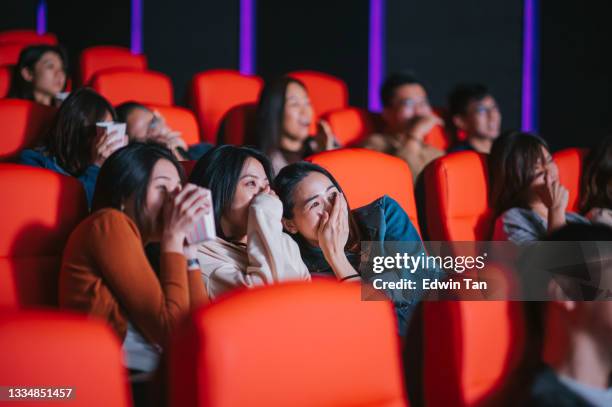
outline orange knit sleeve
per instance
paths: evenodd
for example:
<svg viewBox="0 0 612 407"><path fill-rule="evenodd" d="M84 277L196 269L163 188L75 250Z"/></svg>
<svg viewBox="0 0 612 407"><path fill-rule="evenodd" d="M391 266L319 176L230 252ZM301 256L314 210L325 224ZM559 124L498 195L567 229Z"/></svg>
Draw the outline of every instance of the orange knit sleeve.
<svg viewBox="0 0 612 407"><path fill-rule="evenodd" d="M190 283L187 272L186 260L182 253L161 252L160 275L158 280L146 257L139 232L134 222L121 212L114 210L110 210L97 218L92 226L89 238L91 255L97 269L120 305L127 315L127 319L139 329L146 338L155 343L163 344L174 326L190 309ZM204 296L204 287L200 291Z"/></svg>

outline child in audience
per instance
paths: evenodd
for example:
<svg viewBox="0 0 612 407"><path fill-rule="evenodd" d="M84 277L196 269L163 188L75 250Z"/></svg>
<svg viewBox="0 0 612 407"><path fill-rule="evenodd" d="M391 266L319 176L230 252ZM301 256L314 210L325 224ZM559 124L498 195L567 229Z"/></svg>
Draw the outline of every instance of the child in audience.
<svg viewBox="0 0 612 407"><path fill-rule="evenodd" d="M61 102L57 98L58 94L64 90L66 85L67 59L63 50L59 46L45 45L33 45L25 48L21 51L18 62L13 71L8 97L31 100L44 105L51 106L55 106Z"/></svg>
<svg viewBox="0 0 612 407"><path fill-rule="evenodd" d="M312 275L334 277L341 281L361 281L362 242L370 242L377 246L377 254L385 254L385 242L413 242L410 255L419 255L424 249L418 233L408 216L393 198L384 196L361 208L351 211L340 186L333 176L325 169L313 163L299 162L290 165L282 169L274 181L274 188L283 204L283 225L298 243L302 258ZM404 334L415 303L411 301L405 302L396 302L396 308L399 321L400 334ZM420 270L417 276L422 277Z"/></svg>
<svg viewBox="0 0 612 407"><path fill-rule="evenodd" d="M209 191L189 184L181 188L183 170L170 151L160 145L135 143L119 150L109 157L101 168L93 203L93 213L74 230L65 247L59 281L59 302L61 308L79 311L106 320L123 343L126 350L128 368L139 371L150 371L155 368L157 347L166 345L169 335L182 316L206 299L194 248L184 246L186 234L192 228L196 219L212 209ZM157 276L145 257L144 245L151 242L161 242L161 273ZM142 347L141 337L148 346Z"/></svg>
<svg viewBox="0 0 612 407"><path fill-rule="evenodd" d="M270 188L272 173L271 165L268 159L259 152L250 148L225 145L214 148L198 161L190 177L190 182L210 189L212 194L217 239L204 242L199 248L198 255L209 296L214 299L223 293L239 287L250 287L290 280L310 280L310 275L300 256L299 249L291 237L283 233L281 220L282 212L282 204Z"/></svg>
<svg viewBox="0 0 612 407"><path fill-rule="evenodd" d="M460 130L466 133L467 139L452 147L448 152L467 151L473 151L489 154L494 140L500 135L501 121L502 117L495 100L486 87L480 84L461 84L454 89L449 96L449 114L452 119L452 124L456 130Z"/></svg>
<svg viewBox="0 0 612 407"><path fill-rule="evenodd" d="M378 151L398 157L407 162L415 180L428 163L444 154L444 152L424 143L424 138L435 126L443 124L442 120L434 114L429 103L424 86L413 75L404 73L396 73L389 76L385 81L381 89L381 97L383 105L382 117L385 125L383 132L370 135L361 143L362 147Z"/></svg>
<svg viewBox="0 0 612 407"><path fill-rule="evenodd" d="M96 127L96 122L115 121L116 117L114 109L106 99L91 89L87 88L81 88L70 95L62 105L50 130L40 146L22 151L19 157L19 162L23 164L46 168L62 174L77 177L84 186L88 202L91 206L95 186L100 167L113 152L127 143L127 137L117 137L116 131L109 132Z"/></svg>
<svg viewBox="0 0 612 407"><path fill-rule="evenodd" d="M496 218L493 240L507 240L517 243L540 240L552 231L560 228L567 223L589 223L586 219L576 213L566 212L569 196L568 191L559 181L557 166L553 160L546 142L536 135L518 132L508 132L494 141L489 160L489 170L491 190L491 202Z"/></svg>
<svg viewBox="0 0 612 407"><path fill-rule="evenodd" d="M310 137L309 131L313 117L313 111L307 90L304 84L300 80L285 76L267 84L261 92L256 112L255 140L253 140L254 144L270 158L275 173L288 164L296 162L311 154L332 149L337 145L335 138L328 124L324 121L318 122L318 132L314 137Z"/></svg>
<svg viewBox="0 0 612 407"><path fill-rule="evenodd" d="M172 151L178 160L197 160L207 151L212 147L209 143L202 143L192 146L188 146L181 136L180 132L172 130L167 124L164 117L158 112L150 109L144 105L136 102L126 102L116 107L117 116L119 121L127 124L126 131L130 141L146 142L149 141L156 142L164 145Z"/></svg>
<svg viewBox="0 0 612 407"><path fill-rule="evenodd" d="M582 184L582 194L581 211L594 223L601 223L612 227L612 136L608 136L599 146L591 150L585 161L585 166Z"/></svg>

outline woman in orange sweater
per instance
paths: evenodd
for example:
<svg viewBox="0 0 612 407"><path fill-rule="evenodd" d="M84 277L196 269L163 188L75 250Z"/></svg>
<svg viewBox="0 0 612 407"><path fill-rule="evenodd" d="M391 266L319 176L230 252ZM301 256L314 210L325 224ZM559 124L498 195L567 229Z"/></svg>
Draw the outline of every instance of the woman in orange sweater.
<svg viewBox="0 0 612 407"><path fill-rule="evenodd" d="M93 213L74 230L65 248L59 282L59 307L80 311L107 321L123 342L128 368L139 371L153 371L157 362L157 356L178 320L192 308L206 300L205 291L196 257L184 244L186 234L196 219L211 210L209 191L191 184L181 188L183 173L181 166L166 148L158 145L134 143L113 153L101 168L94 196ZM145 255L144 246L151 242L161 242L160 273L157 277Z"/></svg>

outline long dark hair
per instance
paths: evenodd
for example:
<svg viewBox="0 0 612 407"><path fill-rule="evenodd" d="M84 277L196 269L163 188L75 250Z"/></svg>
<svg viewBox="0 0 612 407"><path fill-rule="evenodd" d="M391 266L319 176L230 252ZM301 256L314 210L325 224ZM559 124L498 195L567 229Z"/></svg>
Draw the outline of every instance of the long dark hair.
<svg viewBox="0 0 612 407"><path fill-rule="evenodd" d="M488 160L491 190L490 202L494 210L496 216L513 207L527 208L528 204L526 194L536 175L534 168L539 163L545 164L546 160L541 150L542 146L549 151L548 144L540 137L534 134L515 131L511 131L503 134L494 141Z"/></svg>
<svg viewBox="0 0 612 407"><path fill-rule="evenodd" d="M283 119L286 100L286 92L289 84L294 83L306 89L304 83L292 77L284 76L266 84L261 92L256 111L255 136L255 146L267 155L279 148L281 138L283 130Z"/></svg>
<svg viewBox="0 0 612 407"><path fill-rule="evenodd" d="M45 53L49 52L53 52L59 56L62 61L65 73L68 70L66 54L62 47L50 45L42 44L27 47L22 50L19 57L17 65L14 67L8 97L21 99L34 100L33 90L33 83L30 81L26 81L22 75L21 71L25 68L33 72L35 66Z"/></svg>
<svg viewBox="0 0 612 407"><path fill-rule="evenodd" d="M107 112L111 114L113 120L116 120L116 114L111 104L103 97L89 88L80 88L71 94L62 104L46 140L46 147L49 154L57 160L57 164L74 177L80 175L91 163L93 142L96 136L96 122L103 121Z"/></svg>
<svg viewBox="0 0 612 407"><path fill-rule="evenodd" d="M343 194L342 189L336 179L324 168L316 164L303 161L291 164L281 169L274 181L273 188L276 193L283 204L283 217L286 219L293 219L295 202L294 199L294 191L301 181L312 172L316 172L325 176L329 179L339 192ZM361 239L360 229L349 207L348 209L349 225L349 237L345 249L354 252L359 250Z"/></svg>
<svg viewBox="0 0 612 407"><path fill-rule="evenodd" d="M224 235L221 225L221 217L231 206L244 164L248 158L253 158L260 162L269 181L272 182L274 176L272 167L267 157L257 150L247 147L240 147L229 145L222 145L208 151L196 164L189 178L189 182L207 188L211 191L217 235L224 239L229 239Z"/></svg>
<svg viewBox="0 0 612 407"><path fill-rule="evenodd" d="M582 194L581 209L584 213L596 207L612 209L612 191L609 186L612 181L612 136L608 136L595 148L591 149L585 161L582 188Z"/></svg>
<svg viewBox="0 0 612 407"><path fill-rule="evenodd" d="M104 162L99 173L96 183L92 206L92 212L104 208L111 208L120 209L127 199L133 197L136 217L135 221L141 233L144 227L143 216L151 174L156 163L163 159L170 161L178 171L180 179L184 181L184 171L181 165L170 151L163 145L151 143L139 143L135 142L116 151Z"/></svg>

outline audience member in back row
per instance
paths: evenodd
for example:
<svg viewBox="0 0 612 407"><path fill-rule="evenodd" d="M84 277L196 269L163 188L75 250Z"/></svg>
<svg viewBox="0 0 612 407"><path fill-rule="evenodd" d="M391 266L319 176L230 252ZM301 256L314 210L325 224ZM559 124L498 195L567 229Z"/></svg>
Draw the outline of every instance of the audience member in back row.
<svg viewBox="0 0 612 407"><path fill-rule="evenodd" d="M58 94L64 90L66 85L67 58L64 52L60 47L48 45L33 45L25 48L21 51L18 62L13 71L8 97L31 100L44 105L53 106L59 104Z"/></svg>
<svg viewBox="0 0 612 407"><path fill-rule="evenodd" d="M544 251L551 251L545 261L550 262L546 274L552 277L548 279L548 295L551 299L547 306L528 316L532 328L529 333L541 336L538 342L542 344L542 362L537 370L530 391L529 402L520 404L537 407L578 406L592 406L603 407L612 405L612 389L610 381L612 372L612 295L610 288L612 273L612 259L610 255L610 246L597 243L612 240L612 229L602 225L571 224L553 233L547 241L566 242L561 246L547 246ZM542 248L536 246L537 253L530 255L532 259L542 262L544 254ZM530 308L538 308L538 303L530 302Z"/></svg>
<svg viewBox="0 0 612 407"><path fill-rule="evenodd" d="M209 143L204 143L188 146L181 136L180 132L172 130L167 124L164 117L158 112L149 108L142 104L135 102L126 102L116 107L117 116L119 121L127 124L126 131L130 141L145 142L150 141L162 144L171 150L178 160L197 160L207 151L212 147Z"/></svg>
<svg viewBox="0 0 612 407"><path fill-rule="evenodd" d="M290 77L283 77L266 84L261 93L256 111L255 138L254 145L270 158L275 173L288 164L299 161L311 154L332 149L337 146L336 140L328 124L324 120L318 123L317 134L311 137L309 133L313 117L313 112L306 86L300 81Z"/></svg>
<svg viewBox="0 0 612 407"><path fill-rule="evenodd" d="M518 132L508 132L496 139L489 156L489 168L491 191L491 202L496 218L493 240L507 240L518 243L541 240L549 233L569 223L589 223L580 215L566 211L568 203L568 190L559 182L558 169L549 151L547 143L536 135Z"/></svg>
<svg viewBox="0 0 612 407"><path fill-rule="evenodd" d="M467 151L473 151L489 154L494 140L500 135L501 121L502 117L495 100L486 87L480 84L461 84L454 89L449 96L449 115L452 120L451 126L455 130L455 134L459 130L465 133L467 139L452 147L448 152Z"/></svg>
<svg viewBox="0 0 612 407"><path fill-rule="evenodd" d="M608 136L595 148L591 150L585 161L585 167L582 184L582 196L581 209L593 223L602 223L612 227L612 136Z"/></svg>
<svg viewBox="0 0 612 407"><path fill-rule="evenodd" d="M81 88L70 95L62 105L48 134L40 146L22 151L19 157L19 163L46 168L67 175L76 176L84 186L88 202L91 206L97 177L101 166L110 155L119 148L127 144L127 138L119 135L114 131L108 133L103 129L97 127L96 122L112 121L116 120L115 111L107 100L94 91L88 88Z"/></svg>
<svg viewBox="0 0 612 407"><path fill-rule="evenodd" d="M310 280L310 275L300 256L299 249L291 237L283 233L281 220L282 212L282 204L270 188L270 181L273 177L270 161L258 151L249 148L226 145L214 148L198 161L190 176L190 182L210 189L212 194L217 239L206 241L199 247L198 255L209 296L214 299L223 293L239 287L250 287L288 280Z"/></svg>
<svg viewBox="0 0 612 407"><path fill-rule="evenodd" d="M381 96L383 107L382 116L385 126L382 134L377 133L369 136L362 142L361 146L401 158L408 163L414 179L416 179L425 166L431 161L443 155L443 151L424 143L425 136L435 127L443 124L442 120L434 114L430 105L423 84L410 74L397 73L389 76L385 81L381 89Z"/></svg>
<svg viewBox="0 0 612 407"><path fill-rule="evenodd" d="M193 226L196 218L211 210L210 192L189 184L181 189L182 168L170 151L160 145L134 143L115 152L102 166L94 197L93 213L74 230L65 247L59 281L59 302L61 308L76 310L107 321L125 346L128 368L139 371L152 371L155 367L156 346L165 346L169 334L183 315L207 298L195 257L195 248L184 247L185 235ZM159 278L148 263L143 246L156 241L161 243L161 268ZM141 334L150 346L148 353L134 343Z"/></svg>
<svg viewBox="0 0 612 407"><path fill-rule="evenodd" d="M290 165L282 169L274 181L274 189L283 203L283 223L285 228L294 238L299 246L302 257L312 275L336 277L339 281L359 281L362 277L369 278L359 272L368 272L362 253L372 253L372 249L378 255L390 255L384 242L413 242L412 244L404 243L404 248L410 256L419 256L424 250L420 237L408 216L398 204L388 196L384 196L361 208L351 211L339 184L329 172L318 165L306 162L298 162ZM388 293L395 304L401 336L405 333L411 315L417 302L403 297L398 290ZM375 245L362 250L362 243ZM405 274L400 273L401 278L412 278L409 273ZM415 276L424 277L420 271ZM397 276L391 273L387 276Z"/></svg>

